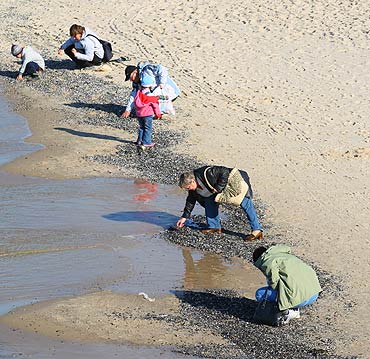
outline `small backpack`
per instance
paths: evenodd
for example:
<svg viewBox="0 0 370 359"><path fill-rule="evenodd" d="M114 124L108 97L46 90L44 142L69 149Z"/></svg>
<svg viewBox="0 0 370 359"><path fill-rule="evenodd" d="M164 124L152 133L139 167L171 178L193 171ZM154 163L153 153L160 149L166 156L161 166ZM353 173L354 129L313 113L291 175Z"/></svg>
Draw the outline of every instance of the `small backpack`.
<svg viewBox="0 0 370 359"><path fill-rule="evenodd" d="M102 45L104 51L104 55L102 61L105 62L109 62L112 58L113 56L112 47L111 43L105 40L102 40L91 34L89 34L85 37L90 36L91 36L97 39Z"/></svg>

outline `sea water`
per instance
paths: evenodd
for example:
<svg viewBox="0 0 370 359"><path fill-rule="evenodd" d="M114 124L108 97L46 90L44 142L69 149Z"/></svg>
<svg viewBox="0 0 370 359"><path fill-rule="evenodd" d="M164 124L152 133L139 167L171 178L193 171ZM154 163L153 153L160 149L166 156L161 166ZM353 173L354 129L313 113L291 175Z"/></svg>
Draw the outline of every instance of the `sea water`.
<svg viewBox="0 0 370 359"><path fill-rule="evenodd" d="M216 255L182 248L159 239L155 235L174 224L184 204L184 195L174 187L117 178L99 178L63 180L53 180L13 175L0 170L0 195L2 202L0 209L0 314L4 314L17 307L36 302L108 289L118 293L147 293L152 297L167 295L174 289L185 288L213 288L217 287L239 289L246 285L250 271L245 270L241 261L230 263ZM79 358L112 358L118 355L124 358L182 358L183 356L162 349L133 347L125 345L76 343L63 343L31 334L21 333L0 327L0 358L12 358L20 354L34 359L54 357L66 359ZM43 149L42 145L23 142L31 133L25 119L11 112L4 98L0 97L0 165L9 162L20 156Z"/></svg>
<svg viewBox="0 0 370 359"><path fill-rule="evenodd" d="M9 106L3 97L0 96L0 166L11 161L20 156L28 154L43 148L43 146L39 144L25 143L24 139L30 136L31 132L29 128L26 120L22 117L10 112Z"/></svg>

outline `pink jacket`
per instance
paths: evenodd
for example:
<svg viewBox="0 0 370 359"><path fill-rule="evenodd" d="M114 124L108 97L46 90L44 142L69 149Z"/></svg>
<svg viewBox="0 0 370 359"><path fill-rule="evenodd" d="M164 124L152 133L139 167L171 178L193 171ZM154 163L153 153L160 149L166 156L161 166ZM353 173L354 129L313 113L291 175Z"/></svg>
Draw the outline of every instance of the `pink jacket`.
<svg viewBox="0 0 370 359"><path fill-rule="evenodd" d="M161 112L160 112L158 100L156 96L150 96L146 95L140 90L138 90L135 96L134 101L135 109L137 117L142 117L155 115L156 117L161 118Z"/></svg>

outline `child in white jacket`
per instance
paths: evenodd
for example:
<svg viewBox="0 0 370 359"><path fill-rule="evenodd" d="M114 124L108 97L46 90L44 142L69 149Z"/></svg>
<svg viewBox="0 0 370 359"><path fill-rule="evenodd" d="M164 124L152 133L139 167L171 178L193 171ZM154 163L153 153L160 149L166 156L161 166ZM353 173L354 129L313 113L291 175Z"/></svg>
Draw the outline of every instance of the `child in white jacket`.
<svg viewBox="0 0 370 359"><path fill-rule="evenodd" d="M21 45L13 44L11 47L11 54L17 58L22 60L22 64L20 68L18 73L17 80L21 81L23 79L23 75L37 76L42 73L45 69L45 65L44 60L41 55L32 48L33 47L28 46L22 47Z"/></svg>

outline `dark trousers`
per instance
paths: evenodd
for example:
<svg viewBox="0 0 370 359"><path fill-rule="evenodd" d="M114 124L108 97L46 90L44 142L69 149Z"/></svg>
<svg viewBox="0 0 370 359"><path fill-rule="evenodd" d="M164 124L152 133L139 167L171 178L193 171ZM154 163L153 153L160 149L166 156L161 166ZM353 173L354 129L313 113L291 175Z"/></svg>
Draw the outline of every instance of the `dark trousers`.
<svg viewBox="0 0 370 359"><path fill-rule="evenodd" d="M89 67L99 65L101 65L102 61L95 53L92 61L82 60L77 59L72 52L72 49L74 49L74 45L71 45L64 50L64 51L66 55L70 57L72 61L73 61L81 68L85 67ZM76 52L83 53L84 55L84 51L80 49L75 49L78 51Z"/></svg>
<svg viewBox="0 0 370 359"><path fill-rule="evenodd" d="M25 70L24 75L32 75L41 70L42 70L40 66L35 62L31 61L26 66Z"/></svg>

